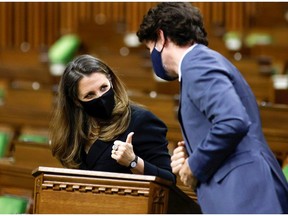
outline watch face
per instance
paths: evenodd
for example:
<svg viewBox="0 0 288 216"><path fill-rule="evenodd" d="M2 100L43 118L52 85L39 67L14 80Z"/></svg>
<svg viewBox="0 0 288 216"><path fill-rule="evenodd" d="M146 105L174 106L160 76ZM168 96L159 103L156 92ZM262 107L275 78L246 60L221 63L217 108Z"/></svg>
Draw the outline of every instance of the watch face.
<svg viewBox="0 0 288 216"><path fill-rule="evenodd" d="M131 161L131 167L134 168L135 168L137 164L134 160L132 163Z"/></svg>

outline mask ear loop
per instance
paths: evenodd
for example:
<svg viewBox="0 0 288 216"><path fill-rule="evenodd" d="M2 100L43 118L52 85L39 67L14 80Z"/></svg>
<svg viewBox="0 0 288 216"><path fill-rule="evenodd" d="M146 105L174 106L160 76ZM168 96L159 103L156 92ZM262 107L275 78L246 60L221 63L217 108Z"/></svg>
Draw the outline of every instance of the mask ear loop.
<svg viewBox="0 0 288 216"><path fill-rule="evenodd" d="M166 42L166 39L160 52L161 54L165 46Z"/></svg>
<svg viewBox="0 0 288 216"><path fill-rule="evenodd" d="M165 41L162 48L159 52L162 53L163 50L165 46L166 42L167 41ZM154 49L158 50L156 48L156 43L158 42L155 42Z"/></svg>
<svg viewBox="0 0 288 216"><path fill-rule="evenodd" d="M166 41L167 39L165 35L163 30L161 30L163 34L164 40L163 46L161 50L160 51L161 54L166 44ZM159 34L160 39L161 37L160 32ZM155 45L156 47L156 42Z"/></svg>

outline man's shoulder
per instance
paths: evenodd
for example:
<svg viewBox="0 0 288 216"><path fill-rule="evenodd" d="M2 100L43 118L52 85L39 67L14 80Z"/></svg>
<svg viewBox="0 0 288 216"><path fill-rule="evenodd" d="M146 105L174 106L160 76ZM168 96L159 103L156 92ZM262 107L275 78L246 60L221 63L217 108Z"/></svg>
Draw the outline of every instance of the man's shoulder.
<svg viewBox="0 0 288 216"><path fill-rule="evenodd" d="M205 45L201 44L197 44L188 54L189 55L204 55L211 54L213 56L222 55L219 52Z"/></svg>
<svg viewBox="0 0 288 216"><path fill-rule="evenodd" d="M211 66L222 60L224 57L223 55L216 51L204 45L200 44L198 44L194 49L187 53L183 60L183 65L189 65L189 67L194 66L198 68L200 66ZM214 63L211 65L211 61Z"/></svg>

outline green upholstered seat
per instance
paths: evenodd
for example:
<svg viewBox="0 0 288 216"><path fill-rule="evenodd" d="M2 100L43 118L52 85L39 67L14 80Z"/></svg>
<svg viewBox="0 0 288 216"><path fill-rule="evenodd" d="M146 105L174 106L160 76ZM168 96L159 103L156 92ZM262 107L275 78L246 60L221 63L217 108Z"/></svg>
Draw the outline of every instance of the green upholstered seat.
<svg viewBox="0 0 288 216"><path fill-rule="evenodd" d="M5 195L1 195L3 196L0 196L0 214L21 214L26 213L26 211L28 203L28 199L21 197Z"/></svg>
<svg viewBox="0 0 288 216"><path fill-rule="evenodd" d="M8 145L9 141L8 138L8 134L4 132L1 132L0 130L0 158L4 157L7 150Z"/></svg>

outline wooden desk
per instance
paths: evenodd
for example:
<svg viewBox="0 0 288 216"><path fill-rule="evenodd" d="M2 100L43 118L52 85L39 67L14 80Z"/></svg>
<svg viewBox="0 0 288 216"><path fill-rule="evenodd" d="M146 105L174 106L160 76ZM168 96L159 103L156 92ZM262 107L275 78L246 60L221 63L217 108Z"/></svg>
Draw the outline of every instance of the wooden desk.
<svg viewBox="0 0 288 216"><path fill-rule="evenodd" d="M136 214L159 213L201 213L199 206L181 190L173 185L172 182L164 180L154 176L141 175L91 171L87 171L72 169L44 167L40 167L32 172L35 178L34 199L34 208L33 213L40 214L40 213L49 214L91 214L89 213L97 214L101 213L116 214Z"/></svg>

